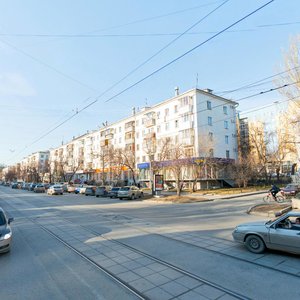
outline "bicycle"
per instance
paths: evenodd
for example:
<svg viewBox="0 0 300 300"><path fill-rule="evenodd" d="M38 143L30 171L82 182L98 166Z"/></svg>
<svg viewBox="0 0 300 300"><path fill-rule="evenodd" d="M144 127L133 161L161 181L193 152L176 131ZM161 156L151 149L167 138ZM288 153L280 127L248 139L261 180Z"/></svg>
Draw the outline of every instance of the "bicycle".
<svg viewBox="0 0 300 300"><path fill-rule="evenodd" d="M283 203L285 200L285 198L281 195L276 195L274 198L273 196L270 191L267 195L268 196L263 197L263 201L269 203L274 201L279 203Z"/></svg>

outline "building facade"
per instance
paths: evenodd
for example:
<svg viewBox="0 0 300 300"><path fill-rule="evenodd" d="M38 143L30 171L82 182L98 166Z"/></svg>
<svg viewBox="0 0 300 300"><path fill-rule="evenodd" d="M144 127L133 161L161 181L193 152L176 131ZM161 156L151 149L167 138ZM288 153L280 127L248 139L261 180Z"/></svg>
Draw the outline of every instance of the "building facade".
<svg viewBox="0 0 300 300"><path fill-rule="evenodd" d="M236 117L236 102L214 95L211 90L193 89L181 94L176 90L175 96L150 107L145 107L139 110L133 109L131 116L112 124L104 124L103 128L82 135L65 144L50 150L50 172L55 181L73 181L78 182L93 181L102 183L131 184L138 181L149 184L154 173L160 173L164 175L166 181L175 182L175 176L170 167L181 163L181 180L187 183L194 181L204 182L206 187L213 185L221 185L230 178L229 173L225 175L226 168L236 160L238 156ZM181 155L174 156L175 151Z"/></svg>

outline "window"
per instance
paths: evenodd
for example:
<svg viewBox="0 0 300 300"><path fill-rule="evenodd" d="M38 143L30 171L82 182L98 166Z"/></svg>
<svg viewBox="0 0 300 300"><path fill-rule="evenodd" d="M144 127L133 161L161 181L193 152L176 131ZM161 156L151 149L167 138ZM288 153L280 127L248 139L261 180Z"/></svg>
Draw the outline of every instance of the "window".
<svg viewBox="0 0 300 300"><path fill-rule="evenodd" d="M166 131L169 130L169 123L167 123L169 122L165 123L165 129Z"/></svg>
<svg viewBox="0 0 300 300"><path fill-rule="evenodd" d="M176 104L174 107L174 112L177 113L178 111L178 106Z"/></svg>
<svg viewBox="0 0 300 300"><path fill-rule="evenodd" d="M228 121L224 121L224 128L227 129L228 129Z"/></svg>
<svg viewBox="0 0 300 300"><path fill-rule="evenodd" d="M184 106L189 104L189 100L187 96L183 98L183 104Z"/></svg>
<svg viewBox="0 0 300 300"><path fill-rule="evenodd" d="M189 121L189 114L187 113L186 112L183 116L183 121L185 122Z"/></svg>
<svg viewBox="0 0 300 300"><path fill-rule="evenodd" d="M227 115L228 113L228 111L227 106L223 106L223 113Z"/></svg>
<svg viewBox="0 0 300 300"><path fill-rule="evenodd" d="M178 120L175 120L175 128L178 128Z"/></svg>
<svg viewBox="0 0 300 300"><path fill-rule="evenodd" d="M139 122L140 121L136 120L136 126L139 126Z"/></svg>
<svg viewBox="0 0 300 300"><path fill-rule="evenodd" d="M165 116L168 116L169 114L169 108L166 108L165 111Z"/></svg>
<svg viewBox="0 0 300 300"><path fill-rule="evenodd" d="M123 131L122 130L121 126L120 128L119 126L119 132Z"/></svg>
<svg viewBox="0 0 300 300"><path fill-rule="evenodd" d="M210 157L214 157L214 150L212 149L209 150L209 155Z"/></svg>
<svg viewBox="0 0 300 300"><path fill-rule="evenodd" d="M139 136L139 132L136 133L136 137L138 140Z"/></svg>
<svg viewBox="0 0 300 300"><path fill-rule="evenodd" d="M122 138L120 136L119 141L120 144L122 142Z"/></svg>
<svg viewBox="0 0 300 300"><path fill-rule="evenodd" d="M208 117L208 125L212 126L212 117Z"/></svg>
<svg viewBox="0 0 300 300"><path fill-rule="evenodd" d="M157 133L160 133L161 129L160 125L158 126L157 127Z"/></svg>
<svg viewBox="0 0 300 300"><path fill-rule="evenodd" d="M226 158L229 159L230 157L230 151L228 150L226 150Z"/></svg>
<svg viewBox="0 0 300 300"><path fill-rule="evenodd" d="M213 133L211 132L209 132L209 141L213 141Z"/></svg>
<svg viewBox="0 0 300 300"><path fill-rule="evenodd" d="M157 119L160 119L160 112L158 110L157 115Z"/></svg>
<svg viewBox="0 0 300 300"><path fill-rule="evenodd" d="M225 144L228 144L229 142L229 136L227 135L225 135Z"/></svg>
<svg viewBox="0 0 300 300"><path fill-rule="evenodd" d="M144 156L142 156L142 161L145 162L146 161L146 157Z"/></svg>
<svg viewBox="0 0 300 300"><path fill-rule="evenodd" d="M212 109L211 102L212 101L207 101L207 109L210 110Z"/></svg>
<svg viewBox="0 0 300 300"><path fill-rule="evenodd" d="M138 152L139 148L139 144L136 145L136 149Z"/></svg>

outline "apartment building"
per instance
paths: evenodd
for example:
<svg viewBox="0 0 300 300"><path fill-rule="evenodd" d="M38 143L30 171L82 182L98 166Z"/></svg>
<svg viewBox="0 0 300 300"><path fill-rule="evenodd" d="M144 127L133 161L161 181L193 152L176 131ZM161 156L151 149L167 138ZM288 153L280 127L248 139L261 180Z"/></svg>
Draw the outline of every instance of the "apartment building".
<svg viewBox="0 0 300 300"><path fill-rule="evenodd" d="M47 150L45 151L38 151L34 153L33 153L25 158L20 162L20 168L19 175L20 179L21 179L28 182L38 182L43 181L48 179L46 178L49 171L48 159L49 161L49 151Z"/></svg>
<svg viewBox="0 0 300 300"><path fill-rule="evenodd" d="M133 179L143 182L148 183L152 177L154 169L165 176L165 180L174 182L174 177L167 166L177 162L165 151L167 140L170 148L181 147L181 156L176 161L189 159L183 168L182 178L186 183L195 180L194 169L201 166L202 170L199 180L205 182L205 186L222 185L230 176L223 171L238 158L236 118L236 102L214 95L211 90L193 89L180 94L177 88L174 97L163 101L151 107L145 107L141 109L132 108L132 115L112 124L105 123L101 129L86 133L59 147L50 150L50 157L51 173L58 178L64 174L65 179L72 177L73 181L81 182L91 180L102 182L122 182L126 184L132 183Z"/></svg>

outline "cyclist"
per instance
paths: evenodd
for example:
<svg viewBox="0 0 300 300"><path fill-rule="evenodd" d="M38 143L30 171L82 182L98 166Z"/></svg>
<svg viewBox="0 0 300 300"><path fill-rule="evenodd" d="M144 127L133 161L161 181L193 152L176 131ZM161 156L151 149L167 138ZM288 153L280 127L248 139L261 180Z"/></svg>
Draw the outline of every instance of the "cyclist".
<svg viewBox="0 0 300 300"><path fill-rule="evenodd" d="M269 191L271 192L271 193L274 199L276 199L276 195L280 190L279 186L278 188L274 183Z"/></svg>

